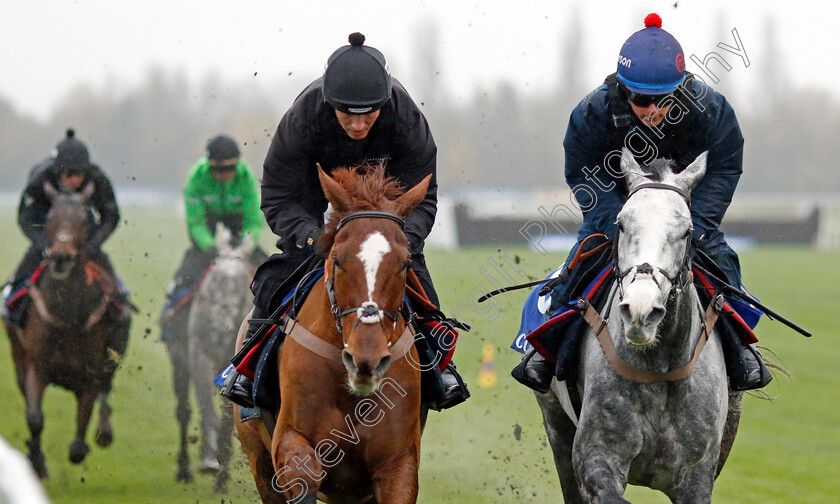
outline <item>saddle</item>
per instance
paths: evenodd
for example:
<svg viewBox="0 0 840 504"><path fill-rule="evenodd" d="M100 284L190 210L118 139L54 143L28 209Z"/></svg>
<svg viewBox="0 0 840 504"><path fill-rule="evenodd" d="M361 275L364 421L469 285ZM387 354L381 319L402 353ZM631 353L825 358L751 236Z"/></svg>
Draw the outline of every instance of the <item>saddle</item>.
<svg viewBox="0 0 840 504"><path fill-rule="evenodd" d="M236 371L253 381L253 399L256 406L269 410L275 409L279 403L280 392L277 377L277 352L288 334L286 329L292 327L297 313L313 287L324 275L323 260L319 266L307 272L293 288L286 292L274 313L281 315L252 322L263 324L263 335L254 338L253 343L245 346L230 360ZM456 328L469 332L470 326L453 318L446 317L428 298L414 272L409 270L406 291L401 309L403 316L425 338L419 338L414 341L423 370L421 387L423 401L436 397L441 388L441 374L451 362L459 334ZM221 386L226 370L219 375L215 382Z"/></svg>
<svg viewBox="0 0 840 504"><path fill-rule="evenodd" d="M100 265L92 260L88 260L84 265L86 280L89 285L95 283L101 288L108 301L103 316L111 316L117 318L125 317L132 311L136 312L137 308L130 302L128 293L119 279L113 277ZM30 293L31 288L40 284L41 276L46 268L46 264L41 264L26 281L9 285L3 296L3 307L6 320L12 325L23 328L32 299Z"/></svg>

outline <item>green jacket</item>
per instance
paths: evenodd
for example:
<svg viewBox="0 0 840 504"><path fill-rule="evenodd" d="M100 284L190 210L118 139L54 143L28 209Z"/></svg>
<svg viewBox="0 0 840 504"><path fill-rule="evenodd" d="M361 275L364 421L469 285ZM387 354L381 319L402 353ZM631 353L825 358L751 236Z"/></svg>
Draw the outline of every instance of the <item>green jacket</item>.
<svg viewBox="0 0 840 504"><path fill-rule="evenodd" d="M250 168L244 161L240 160L236 167L236 176L225 183L218 182L211 175L207 158L200 158L190 171L184 191L187 224L190 237L195 246L204 251L215 245L216 222L221 222L232 228L232 232L248 233L252 235L256 247L264 218L260 209L259 185Z"/></svg>

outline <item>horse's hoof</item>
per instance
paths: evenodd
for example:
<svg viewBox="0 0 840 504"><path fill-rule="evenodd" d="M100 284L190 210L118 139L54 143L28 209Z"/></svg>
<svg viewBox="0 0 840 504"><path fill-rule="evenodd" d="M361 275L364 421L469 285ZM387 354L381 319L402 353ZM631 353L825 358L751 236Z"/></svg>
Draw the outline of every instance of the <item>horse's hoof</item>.
<svg viewBox="0 0 840 504"><path fill-rule="evenodd" d="M101 447L108 447L113 441L113 432L110 428L105 430L97 430L95 433L94 439L97 445Z"/></svg>
<svg viewBox="0 0 840 504"><path fill-rule="evenodd" d="M179 469L176 475L176 481L181 482L188 483L192 483L194 478L192 472L188 467L184 469Z"/></svg>
<svg viewBox="0 0 840 504"><path fill-rule="evenodd" d="M222 469L222 465L218 461L215 456L205 456L201 461L199 465L199 472L204 473L217 473Z"/></svg>
<svg viewBox="0 0 840 504"><path fill-rule="evenodd" d="M214 486L214 492L218 494L227 494L228 492L227 486L225 482L220 483L218 480Z"/></svg>
<svg viewBox="0 0 840 504"><path fill-rule="evenodd" d="M76 464L81 463L89 452L89 447L86 443L82 442L72 442L70 448L69 459L71 463Z"/></svg>

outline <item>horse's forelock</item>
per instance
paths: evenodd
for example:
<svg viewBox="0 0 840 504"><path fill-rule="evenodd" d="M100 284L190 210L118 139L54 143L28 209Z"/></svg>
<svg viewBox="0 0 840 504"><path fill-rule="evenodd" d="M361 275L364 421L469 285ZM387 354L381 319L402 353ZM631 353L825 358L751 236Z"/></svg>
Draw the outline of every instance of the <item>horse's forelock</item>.
<svg viewBox="0 0 840 504"><path fill-rule="evenodd" d="M405 192L396 179L386 175L384 165L367 164L358 167L350 168L338 168L329 173L345 190L350 198L350 204L348 208L333 211L325 226L326 233L319 239L317 249L321 255L325 255L333 245L337 226L341 219L350 214L362 211L392 211L393 201Z"/></svg>

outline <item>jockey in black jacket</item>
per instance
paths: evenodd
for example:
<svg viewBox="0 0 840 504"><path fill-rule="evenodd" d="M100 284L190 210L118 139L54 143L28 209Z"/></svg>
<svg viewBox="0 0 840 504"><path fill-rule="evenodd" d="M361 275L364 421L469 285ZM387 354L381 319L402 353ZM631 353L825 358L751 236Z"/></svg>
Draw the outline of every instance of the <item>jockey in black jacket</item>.
<svg viewBox="0 0 840 504"><path fill-rule="evenodd" d="M32 243L9 283L13 288L29 279L43 260L45 248L45 226L47 215L52 205L52 201L45 191L45 183L60 191L79 192L89 185L93 185L93 192L87 202L91 212L90 226L86 248L87 257L101 266L117 280L108 256L101 250L102 243L112 234L118 223L120 216L111 183L107 177L97 165L91 163L87 147L76 138L73 129L68 129L65 137L55 148L52 155L32 168L27 185L22 194L18 212L18 224Z"/></svg>
<svg viewBox="0 0 840 504"><path fill-rule="evenodd" d="M564 141L566 180L584 214L584 221L578 233L578 242L572 250L566 264L573 258L582 240L591 234L602 233L611 238L615 237L617 215L628 196L627 184L620 171L619 162L622 147L628 147L642 166L657 158L667 158L684 168L704 151L708 151L706 172L692 192L690 208L693 226L692 245L714 261L730 285L741 286L741 276L738 256L727 243L719 227L732 198L742 172L743 138L734 111L724 97L685 71L684 55L679 42L661 27L661 18L654 13L645 18L646 28L631 35L620 49L616 74L609 75L604 83L586 96L572 112ZM740 362L741 372L730 375L730 384L736 391L763 387L773 377L764 366L756 348L733 343L727 359L729 363ZM541 392L548 389L554 370L539 354L528 353L513 375L524 384ZM555 288L552 294L554 309L568 285L564 284Z"/></svg>
<svg viewBox="0 0 840 504"><path fill-rule="evenodd" d="M367 164L384 164L387 173L406 187L413 187L431 173L432 177L425 199L405 218L405 230L412 255L412 267L431 301L439 308L439 301L426 265L423 253L424 243L434 224L437 206L436 160L437 148L425 117L400 83L391 77L384 57L380 51L364 44L364 35L356 32L349 37L350 44L339 48L329 57L324 75L306 87L280 121L265 160L262 182L261 207L270 227L279 238L276 244L280 250L258 272L252 285L255 296L255 319L270 310L282 284L297 268L314 254L314 242L323 233L324 217L328 204L318 179L316 162L328 173L338 167L349 167ZM443 409L463 401L470 394L451 365L443 374L443 396L435 401ZM234 386L231 399L236 400L239 394Z"/></svg>

